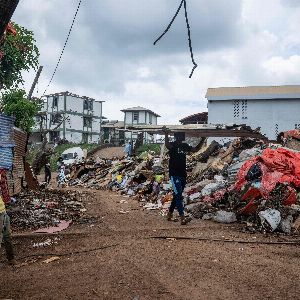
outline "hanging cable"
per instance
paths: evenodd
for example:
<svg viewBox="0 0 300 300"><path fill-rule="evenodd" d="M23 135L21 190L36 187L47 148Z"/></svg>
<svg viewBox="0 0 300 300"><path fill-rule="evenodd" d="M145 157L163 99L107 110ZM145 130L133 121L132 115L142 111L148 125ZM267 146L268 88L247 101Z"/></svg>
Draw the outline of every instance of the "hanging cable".
<svg viewBox="0 0 300 300"><path fill-rule="evenodd" d="M189 78L191 78L194 72L194 71L197 67L198 66L194 59L193 51L192 47L191 34L190 28L187 11L187 7L186 0L182 0L174 16L169 24L163 33L155 40L154 45L168 32L182 7L182 5L184 5L185 15L186 24L188 33L188 37L190 53L192 62L194 66L189 76Z"/></svg>
<svg viewBox="0 0 300 300"><path fill-rule="evenodd" d="M55 75L62 58L64 52L69 39L71 33L73 28L74 23L76 19L79 9L81 5L82 0L79 0L79 2L74 16L73 19L72 23L70 28L65 42L63 48L61 52L57 63L53 73L49 82L44 91L43 96L44 96L47 90L52 82L53 79Z"/></svg>

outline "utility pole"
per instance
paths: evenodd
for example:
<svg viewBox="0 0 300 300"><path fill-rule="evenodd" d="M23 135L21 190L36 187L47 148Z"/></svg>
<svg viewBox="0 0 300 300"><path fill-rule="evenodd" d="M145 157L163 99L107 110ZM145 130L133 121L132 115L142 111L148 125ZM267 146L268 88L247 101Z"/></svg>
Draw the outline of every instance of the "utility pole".
<svg viewBox="0 0 300 300"><path fill-rule="evenodd" d="M2 39L3 35L8 24L19 2L19 0L0 0L0 40Z"/></svg>
<svg viewBox="0 0 300 300"><path fill-rule="evenodd" d="M34 90L39 78L43 68L43 66L40 66L37 72L34 80L28 95L27 99L30 100L32 97L32 93L33 95Z"/></svg>

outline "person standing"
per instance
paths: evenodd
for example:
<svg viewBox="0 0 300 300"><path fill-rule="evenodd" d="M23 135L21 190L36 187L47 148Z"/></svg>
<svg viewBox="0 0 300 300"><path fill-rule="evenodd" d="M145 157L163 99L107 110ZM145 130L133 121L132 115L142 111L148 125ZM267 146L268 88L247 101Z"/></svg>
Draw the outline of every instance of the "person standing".
<svg viewBox="0 0 300 300"><path fill-rule="evenodd" d="M131 157L132 156L132 152L133 148L132 145L132 141L131 141L125 145L124 153L125 152L127 156L127 157Z"/></svg>
<svg viewBox="0 0 300 300"><path fill-rule="evenodd" d="M45 181L49 186L51 179L51 167L49 163L48 162L45 166Z"/></svg>
<svg viewBox="0 0 300 300"><path fill-rule="evenodd" d="M190 221L185 217L184 212L183 199L182 194L186 184L187 173L186 168L186 155L192 152L196 152L200 150L204 143L205 139L202 139L199 144L195 148L183 142L185 139L185 133L181 132L175 132L174 135L175 141L170 143L169 138L169 131L166 127L162 127L165 134L165 143L166 147L169 151L169 176L172 184L173 192L173 198L169 210L167 217L168 221L171 221L173 217L173 213L176 207L177 208L181 221L181 226L186 224Z"/></svg>
<svg viewBox="0 0 300 300"><path fill-rule="evenodd" d="M2 240L4 245L6 253L6 256L8 260L9 264L15 264L14 253L11 239L10 220L10 219L7 213L6 214L5 201L7 204L10 200L10 198L7 185L6 175L4 171L0 170L0 247L1 249Z"/></svg>

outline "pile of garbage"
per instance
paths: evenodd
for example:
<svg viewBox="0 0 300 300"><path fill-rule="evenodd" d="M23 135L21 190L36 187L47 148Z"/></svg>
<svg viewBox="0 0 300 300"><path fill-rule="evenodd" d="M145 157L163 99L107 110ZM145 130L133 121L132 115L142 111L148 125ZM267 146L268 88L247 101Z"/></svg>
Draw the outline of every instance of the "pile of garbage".
<svg viewBox="0 0 300 300"><path fill-rule="evenodd" d="M83 215L86 210L80 199L82 198L82 193L76 191L50 190L30 191L25 191L21 193L16 197L11 199L11 201L7 206L7 211L11 218L11 223L15 231L31 230L35 230L43 228L48 228L52 226L59 228L60 226L64 227L69 225L72 222L79 220Z"/></svg>
<svg viewBox="0 0 300 300"><path fill-rule="evenodd" d="M195 218L199 218L224 223L241 222L246 224L245 228L252 232L254 231L271 232L278 231L289 234L297 230L300 225L300 153L292 149L285 148L278 144L269 144L249 138L245 139L240 138L222 145L214 141L189 157L187 162L188 174L188 182L183 193L186 211ZM172 186L169 180L167 170L167 154L159 157L150 152L146 152L138 157L120 159L116 158L91 160L81 164L73 165L69 175L69 185L98 189L109 189L131 197L144 203L144 209L159 209L162 215L166 214L172 198Z"/></svg>

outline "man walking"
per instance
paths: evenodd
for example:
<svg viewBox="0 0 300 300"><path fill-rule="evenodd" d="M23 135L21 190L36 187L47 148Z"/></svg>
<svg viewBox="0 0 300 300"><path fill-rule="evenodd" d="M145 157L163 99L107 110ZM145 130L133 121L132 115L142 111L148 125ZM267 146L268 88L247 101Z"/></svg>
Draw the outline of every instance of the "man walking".
<svg viewBox="0 0 300 300"><path fill-rule="evenodd" d="M199 144L195 148L183 142L185 139L185 133L179 132L174 133L175 142L169 142L168 129L164 126L163 130L165 134L165 143L166 147L169 151L169 173L170 179L172 183L173 193L173 198L169 210L167 218L169 222L172 220L173 214L176 206L181 220L181 225L186 225L189 221L184 215L183 199L182 195L186 182L187 175L186 168L186 155L192 152L196 152L200 150L204 143L205 139L202 139Z"/></svg>

